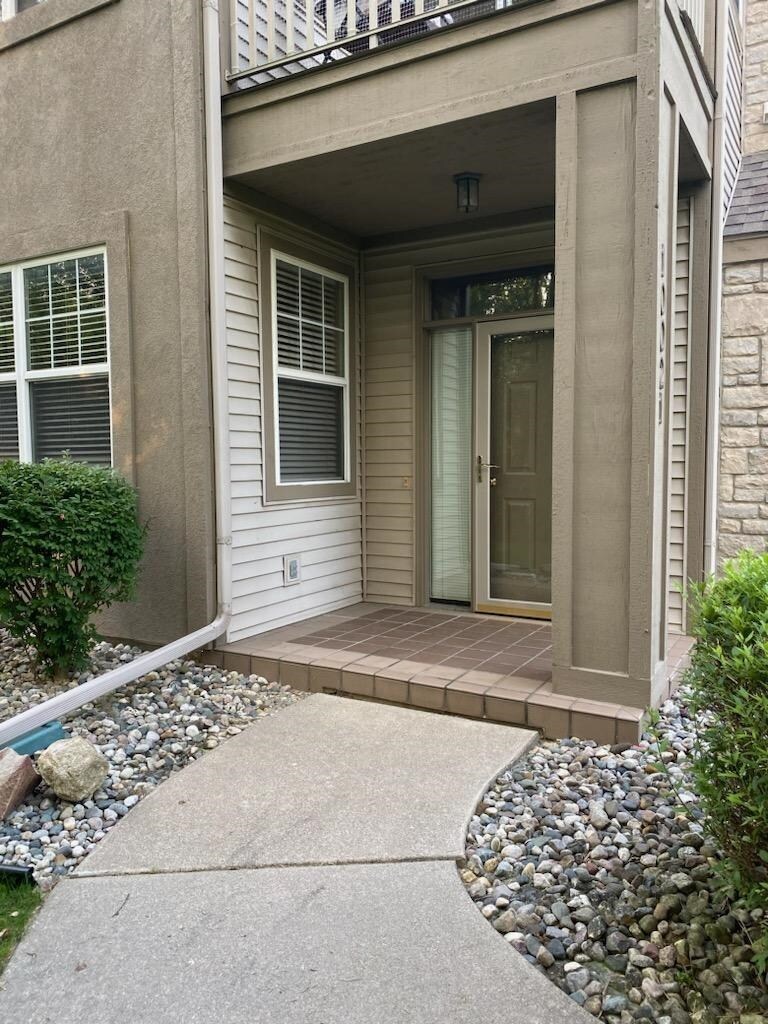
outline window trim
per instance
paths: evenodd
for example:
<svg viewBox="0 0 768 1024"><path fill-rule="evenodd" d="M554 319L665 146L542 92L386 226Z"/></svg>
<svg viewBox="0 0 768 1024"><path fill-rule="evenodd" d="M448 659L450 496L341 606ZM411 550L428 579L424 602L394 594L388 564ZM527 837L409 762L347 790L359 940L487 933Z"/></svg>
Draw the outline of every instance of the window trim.
<svg viewBox="0 0 768 1024"><path fill-rule="evenodd" d="M270 264L270 277L272 318L271 329L274 403L273 416L273 426L275 442L275 486L298 486L303 488L348 483L351 475L350 452L349 363L349 277L272 248ZM341 376L283 366L279 363L277 320L277 265L278 261L341 283L343 288L343 362L345 373ZM283 481L280 454L279 379L286 379L335 387L342 391L343 432L341 442L343 473L336 479L303 480ZM300 312L296 320L300 325L304 319ZM324 322L317 326L325 327Z"/></svg>
<svg viewBox="0 0 768 1024"><path fill-rule="evenodd" d="M0 372L0 383L14 383L16 391L18 446L18 460L23 463L33 462L34 427L32 419L31 383L37 380L54 380L76 378L106 377L109 399L110 465L115 467L115 450L111 358L109 263L106 245L99 245L80 249L68 250L10 264L0 265L0 274L11 273L12 317L14 337L14 371ZM88 257L101 254L104 261L104 277L105 289L104 306L106 330L106 360L101 362L35 370L28 369L28 345L24 283L24 271L35 266L46 266L59 261Z"/></svg>
<svg viewBox="0 0 768 1024"><path fill-rule="evenodd" d="M263 501L265 505L358 497L357 444L358 418L357 395L357 314L356 307L357 267L354 258L304 246L287 236L274 234L259 225L257 246L259 257L259 291L261 298L261 391L263 410L262 418L264 466ZM345 290L345 317L344 346L346 375L342 377L288 368L279 369L277 359L276 259L342 282ZM279 409L277 393L278 376L343 387L344 417L344 477L337 480L305 481L281 481L279 474Z"/></svg>
<svg viewBox="0 0 768 1024"><path fill-rule="evenodd" d="M49 0L17 14L15 0L3 8L3 14L0 18L0 52L56 29L72 21L105 7L113 5L120 0L54 0Z"/></svg>

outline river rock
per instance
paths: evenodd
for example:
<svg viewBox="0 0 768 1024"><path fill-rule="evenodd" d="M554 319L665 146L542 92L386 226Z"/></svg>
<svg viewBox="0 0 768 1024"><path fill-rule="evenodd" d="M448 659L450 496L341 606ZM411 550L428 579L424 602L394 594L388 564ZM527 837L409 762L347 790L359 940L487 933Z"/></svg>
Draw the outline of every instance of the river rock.
<svg viewBox="0 0 768 1024"><path fill-rule="evenodd" d="M0 820L2 820L27 797L41 780L30 757L25 755L20 755L11 748L0 749Z"/></svg>
<svg viewBox="0 0 768 1024"><path fill-rule="evenodd" d="M109 762L94 746L82 737L73 737L55 742L38 756L37 767L42 778L58 797L76 802L90 798L100 787L106 778L109 770Z"/></svg>

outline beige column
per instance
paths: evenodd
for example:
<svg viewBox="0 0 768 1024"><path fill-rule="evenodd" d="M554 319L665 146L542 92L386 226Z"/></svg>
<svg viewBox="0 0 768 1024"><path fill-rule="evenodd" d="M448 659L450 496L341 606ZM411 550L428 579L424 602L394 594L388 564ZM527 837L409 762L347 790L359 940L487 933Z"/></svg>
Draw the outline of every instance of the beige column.
<svg viewBox="0 0 768 1024"><path fill-rule="evenodd" d="M643 707L651 701L661 645L665 431L661 326L664 298L659 240L669 234L657 221L667 218L669 201L660 202L659 110L647 103L639 112L635 80L558 97L556 211L556 319L553 502L553 681L556 692L590 699ZM667 167L663 168L664 190L669 188Z"/></svg>

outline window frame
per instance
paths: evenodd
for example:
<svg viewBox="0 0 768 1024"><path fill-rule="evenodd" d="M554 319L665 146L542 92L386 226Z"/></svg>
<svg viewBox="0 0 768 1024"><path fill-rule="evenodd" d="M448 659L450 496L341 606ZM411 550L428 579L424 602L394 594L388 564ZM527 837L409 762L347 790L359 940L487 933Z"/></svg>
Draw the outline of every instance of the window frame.
<svg viewBox="0 0 768 1024"><path fill-rule="evenodd" d="M109 401L110 467L115 467L115 449L111 361L110 300L108 254L105 245L64 251L0 266L0 274L11 273L12 317L14 340L14 371L0 372L0 384L14 383L16 391L18 446L18 460L21 464L34 462L34 426L32 418L31 384L38 380L58 380L78 378L106 377ZM106 359L100 362L34 370L28 369L29 343L26 320L26 299L24 287L24 271L33 267L50 265L56 262L94 256L101 255L104 262L104 308L106 332Z"/></svg>
<svg viewBox="0 0 768 1024"><path fill-rule="evenodd" d="M262 381L264 480L263 501L265 505L358 497L356 454L356 434L358 427L356 383L357 366L356 353L356 302L357 269L355 261L306 247L284 236L274 235L259 228L258 238L260 292L262 299ZM344 340L343 345L345 374L340 376L279 366L277 348L276 264L278 260L340 282L344 289ZM278 381L281 378L337 387L342 390L343 427L342 450L344 465L344 475L334 480L283 481L280 472L280 447Z"/></svg>
<svg viewBox="0 0 768 1024"><path fill-rule="evenodd" d="M17 12L16 0L0 0L0 51L19 45L102 8L116 4L121 0L50 0L41 2L23 12Z"/></svg>

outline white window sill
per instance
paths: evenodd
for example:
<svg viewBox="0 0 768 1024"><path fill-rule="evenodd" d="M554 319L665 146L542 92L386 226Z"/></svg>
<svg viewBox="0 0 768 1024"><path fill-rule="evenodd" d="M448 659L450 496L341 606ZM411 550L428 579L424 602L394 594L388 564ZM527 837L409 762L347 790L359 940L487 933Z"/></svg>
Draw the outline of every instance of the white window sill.
<svg viewBox="0 0 768 1024"><path fill-rule="evenodd" d="M22 12L8 20L0 23L0 51L13 47L50 31L101 8L118 2L118 0L46 0L46 2Z"/></svg>

